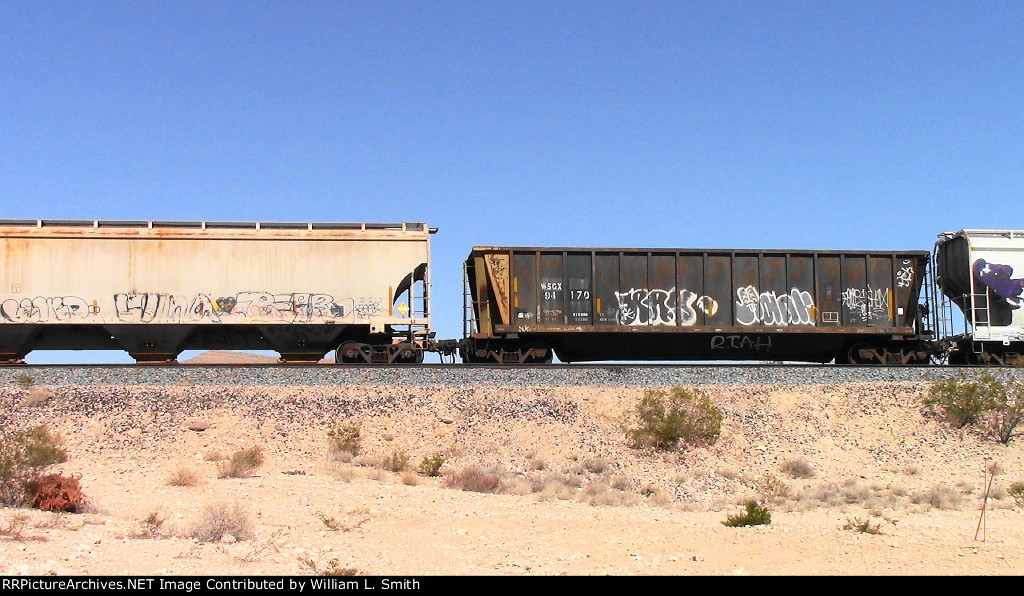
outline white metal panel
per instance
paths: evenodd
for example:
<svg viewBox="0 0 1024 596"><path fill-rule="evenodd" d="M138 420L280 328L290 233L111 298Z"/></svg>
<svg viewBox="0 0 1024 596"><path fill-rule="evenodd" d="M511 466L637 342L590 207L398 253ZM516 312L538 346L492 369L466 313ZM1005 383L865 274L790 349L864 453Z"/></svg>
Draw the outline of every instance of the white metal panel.
<svg viewBox="0 0 1024 596"><path fill-rule="evenodd" d="M111 222L41 222L37 225L0 224L0 323L92 324L159 323L217 324L429 324L426 316L413 319L401 315L394 303L401 282L429 261L429 229L424 225L272 224L230 224L134 222L127 226ZM417 307L419 314L429 309Z"/></svg>
<svg viewBox="0 0 1024 596"><path fill-rule="evenodd" d="M961 232L968 239L972 286L975 297L975 309L984 309L986 316L980 317L975 313L974 335L976 339L1010 342L1024 341L1024 230L982 230L966 229ZM989 323L977 323L979 318Z"/></svg>

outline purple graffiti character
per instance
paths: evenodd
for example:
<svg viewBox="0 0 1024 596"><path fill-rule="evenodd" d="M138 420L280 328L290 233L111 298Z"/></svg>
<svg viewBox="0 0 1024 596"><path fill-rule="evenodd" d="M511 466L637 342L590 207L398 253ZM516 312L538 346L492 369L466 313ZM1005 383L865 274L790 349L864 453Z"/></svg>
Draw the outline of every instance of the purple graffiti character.
<svg viewBox="0 0 1024 596"><path fill-rule="evenodd" d="M1020 307L1024 298L1020 295L1024 289L1024 278L1012 279L1013 268L1007 265L987 263L984 259L979 259L974 263L973 270L975 277L986 286L1015 307Z"/></svg>

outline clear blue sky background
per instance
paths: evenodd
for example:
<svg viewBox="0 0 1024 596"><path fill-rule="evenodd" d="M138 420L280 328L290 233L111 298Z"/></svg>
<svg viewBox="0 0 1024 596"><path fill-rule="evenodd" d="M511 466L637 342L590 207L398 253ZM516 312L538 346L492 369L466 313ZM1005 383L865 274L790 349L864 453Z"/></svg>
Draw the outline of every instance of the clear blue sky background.
<svg viewBox="0 0 1024 596"><path fill-rule="evenodd" d="M616 246L899 250L931 248L938 233L968 227L1024 228L1024 4L1017 2L640 1L446 2L259 2L45 2L0 0L0 218L315 221L422 221L441 229L433 239L434 318L439 337L461 336L461 262L473 245Z"/></svg>

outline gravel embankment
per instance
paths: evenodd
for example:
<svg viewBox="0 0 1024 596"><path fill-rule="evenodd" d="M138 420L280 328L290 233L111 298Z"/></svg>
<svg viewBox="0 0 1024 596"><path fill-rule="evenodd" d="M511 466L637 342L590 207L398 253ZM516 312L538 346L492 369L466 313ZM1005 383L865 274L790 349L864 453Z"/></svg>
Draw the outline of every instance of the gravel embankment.
<svg viewBox="0 0 1024 596"><path fill-rule="evenodd" d="M947 367L890 367L746 365L669 365L665 366L595 365L512 367L488 367L449 365L348 367L327 365L311 366L247 366L243 365L201 366L188 365L170 366L106 365L38 366L0 366L0 385L16 384L20 377L28 375L35 383L54 386L75 385L170 385L183 383L193 385L251 385L268 386L291 385L318 386L375 385L398 386L656 386L840 384L854 382L919 382L956 373L958 369Z"/></svg>

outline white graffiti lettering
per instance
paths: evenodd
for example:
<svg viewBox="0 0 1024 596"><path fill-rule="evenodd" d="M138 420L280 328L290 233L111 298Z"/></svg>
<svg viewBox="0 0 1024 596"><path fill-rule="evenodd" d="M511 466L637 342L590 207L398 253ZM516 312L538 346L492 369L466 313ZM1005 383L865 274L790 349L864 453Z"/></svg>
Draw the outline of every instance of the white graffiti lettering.
<svg viewBox="0 0 1024 596"><path fill-rule="evenodd" d="M915 274L914 270L909 260L903 260L901 269L896 273L897 285L900 288L911 287Z"/></svg>
<svg viewBox="0 0 1024 596"><path fill-rule="evenodd" d="M795 288L787 294L778 295L773 291L759 292L755 286L749 285L737 289L736 320L740 325L752 325L757 324L778 326L801 325L815 325L815 305L809 292Z"/></svg>
<svg viewBox="0 0 1024 596"><path fill-rule="evenodd" d="M870 318L889 318L890 289L874 289L869 285L866 289L860 288L847 288L842 294L842 304L854 316L866 321Z"/></svg>
<svg viewBox="0 0 1024 596"><path fill-rule="evenodd" d="M619 305L615 318L619 325L631 326L640 325L677 325L677 318L679 326L691 326L696 323L698 310L712 316L718 311L718 302L708 296L701 296L685 288L678 292L673 288L668 290L662 289L631 289L626 292L614 292ZM679 313L677 317L676 304L679 304Z"/></svg>

